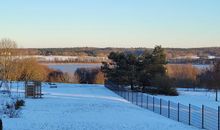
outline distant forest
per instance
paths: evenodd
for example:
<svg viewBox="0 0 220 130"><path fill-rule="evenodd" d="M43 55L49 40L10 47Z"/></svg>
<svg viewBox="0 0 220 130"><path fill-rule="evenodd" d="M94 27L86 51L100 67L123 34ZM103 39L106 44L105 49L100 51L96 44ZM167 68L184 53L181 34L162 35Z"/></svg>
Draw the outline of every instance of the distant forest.
<svg viewBox="0 0 220 130"><path fill-rule="evenodd" d="M151 48L98 48L86 47L82 47L80 48L34 48L22 49L23 52L27 55L42 55L47 56L51 55L68 56L92 56L97 57L95 56L103 57L107 57L110 53L111 52L123 52L128 53L141 54L146 50L150 51L153 49ZM165 51L168 59L184 56L195 56L202 57L213 56L220 57L220 47L211 47L207 48L165 48Z"/></svg>

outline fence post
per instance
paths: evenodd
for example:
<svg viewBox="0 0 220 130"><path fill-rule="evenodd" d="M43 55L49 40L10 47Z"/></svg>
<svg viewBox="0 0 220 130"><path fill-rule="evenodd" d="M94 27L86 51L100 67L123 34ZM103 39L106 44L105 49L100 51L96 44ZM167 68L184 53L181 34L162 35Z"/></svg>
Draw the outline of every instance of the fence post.
<svg viewBox="0 0 220 130"><path fill-rule="evenodd" d="M138 105L138 91L136 94L136 105Z"/></svg>
<svg viewBox="0 0 220 130"><path fill-rule="evenodd" d="M147 96L147 110L148 108L148 94Z"/></svg>
<svg viewBox="0 0 220 130"><path fill-rule="evenodd" d="M189 125L191 125L191 104L189 104Z"/></svg>
<svg viewBox="0 0 220 130"><path fill-rule="evenodd" d="M143 93L141 93L141 107L143 107Z"/></svg>
<svg viewBox="0 0 220 130"><path fill-rule="evenodd" d="M126 90L122 91L124 92L124 97L126 100Z"/></svg>
<svg viewBox="0 0 220 130"><path fill-rule="evenodd" d="M124 95L124 99L126 99L126 91L123 91Z"/></svg>
<svg viewBox="0 0 220 130"><path fill-rule="evenodd" d="M168 118L170 118L170 101L168 101Z"/></svg>
<svg viewBox="0 0 220 130"><path fill-rule="evenodd" d="M179 114L180 104L178 102L178 106L177 117L178 123L180 121L179 118Z"/></svg>
<svg viewBox="0 0 220 130"><path fill-rule="evenodd" d="M127 99L129 102L129 91L127 91Z"/></svg>
<svg viewBox="0 0 220 130"><path fill-rule="evenodd" d="M153 113L154 111L154 96L153 98Z"/></svg>
<svg viewBox="0 0 220 130"><path fill-rule="evenodd" d="M204 105L202 105L202 129L204 129Z"/></svg>
<svg viewBox="0 0 220 130"><path fill-rule="evenodd" d="M218 130L220 130L220 106L218 106Z"/></svg>
<svg viewBox="0 0 220 130"><path fill-rule="evenodd" d="M133 102L133 90L132 92L132 104Z"/></svg>
<svg viewBox="0 0 220 130"><path fill-rule="evenodd" d="M162 109L161 111L162 107L162 99L160 99L160 116L162 113Z"/></svg>
<svg viewBox="0 0 220 130"><path fill-rule="evenodd" d="M127 99L127 91L125 89L124 94L125 99Z"/></svg>
<svg viewBox="0 0 220 130"><path fill-rule="evenodd" d="M128 101L130 101L130 92L128 90Z"/></svg>

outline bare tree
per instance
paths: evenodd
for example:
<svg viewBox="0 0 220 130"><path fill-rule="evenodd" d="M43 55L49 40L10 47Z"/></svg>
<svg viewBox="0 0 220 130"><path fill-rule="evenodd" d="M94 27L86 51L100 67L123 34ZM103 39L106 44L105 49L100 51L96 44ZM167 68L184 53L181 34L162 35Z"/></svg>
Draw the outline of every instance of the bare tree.
<svg viewBox="0 0 220 130"><path fill-rule="evenodd" d="M200 75L199 74L200 84L205 85L205 87L209 88L207 89L211 89L215 90L216 96L215 95L215 100L218 101L218 91L220 88L220 61L215 63L214 63L213 67L209 69L208 69Z"/></svg>
<svg viewBox="0 0 220 130"><path fill-rule="evenodd" d="M17 50L17 46L16 42L9 39L4 38L6 39L1 39L0 42L0 77L2 80L1 85L0 83L0 87L2 87L3 83L8 91L9 91L8 82L12 80L11 73L12 73L14 69L13 62L15 59L14 55L15 56L16 56Z"/></svg>
<svg viewBox="0 0 220 130"><path fill-rule="evenodd" d="M17 65L21 66L19 67L21 72L20 73L19 80L24 81L45 81L47 78L47 74L46 67L38 63L36 59L32 58L28 58L20 60L20 63Z"/></svg>
<svg viewBox="0 0 220 130"><path fill-rule="evenodd" d="M200 72L197 68L192 66L192 64L183 64L185 65L181 64L182 65L178 64L170 64L166 66L167 70L167 73L169 77L175 80L177 85L180 85L177 87L194 87L195 83L196 83L197 77L198 76Z"/></svg>

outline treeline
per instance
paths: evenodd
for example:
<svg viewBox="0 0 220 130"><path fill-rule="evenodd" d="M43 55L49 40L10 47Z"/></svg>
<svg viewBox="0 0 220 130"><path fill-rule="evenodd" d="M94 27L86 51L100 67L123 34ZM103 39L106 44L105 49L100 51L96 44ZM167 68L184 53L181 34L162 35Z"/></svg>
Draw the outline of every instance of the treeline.
<svg viewBox="0 0 220 130"><path fill-rule="evenodd" d="M145 50L147 49L145 48L101 48L83 47L77 47L73 48L35 48L21 49L25 54L36 55L42 55L47 56L51 55L66 56L85 56L102 57L107 57L110 53L111 52L115 51L116 52L126 52L130 53L131 52L136 54L141 53Z"/></svg>
<svg viewBox="0 0 220 130"><path fill-rule="evenodd" d="M51 55L70 56L94 56L107 57L111 52L115 52L132 53L138 55L144 53L146 49L147 50L151 51L154 49L150 48L102 48L82 47L77 47L75 48L37 48L21 49L25 54L30 55L46 55L44 56ZM164 47L167 58L169 59L177 57L186 56L191 56L206 57L211 55L214 56L220 56L220 47L208 47L206 48L165 48Z"/></svg>
<svg viewBox="0 0 220 130"><path fill-rule="evenodd" d="M216 56L220 57L220 47L207 47L203 48L167 48L165 49L167 54L167 57L168 59L177 57L186 56L194 56L203 57L212 56Z"/></svg>

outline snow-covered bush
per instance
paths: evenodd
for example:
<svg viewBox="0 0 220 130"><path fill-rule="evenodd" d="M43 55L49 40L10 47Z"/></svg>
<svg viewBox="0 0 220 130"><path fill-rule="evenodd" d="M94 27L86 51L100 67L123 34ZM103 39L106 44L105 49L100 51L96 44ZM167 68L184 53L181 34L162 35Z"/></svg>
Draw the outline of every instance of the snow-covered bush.
<svg viewBox="0 0 220 130"><path fill-rule="evenodd" d="M11 100L6 102L3 106L3 113L9 117L10 118L18 118L20 114L20 108L22 105L23 107L25 103L24 100L18 100L20 99L14 100L13 99Z"/></svg>
<svg viewBox="0 0 220 130"><path fill-rule="evenodd" d="M14 103L6 103L6 105L3 109L5 115L6 115L10 118L17 118L19 115L19 111L16 110L15 107Z"/></svg>

